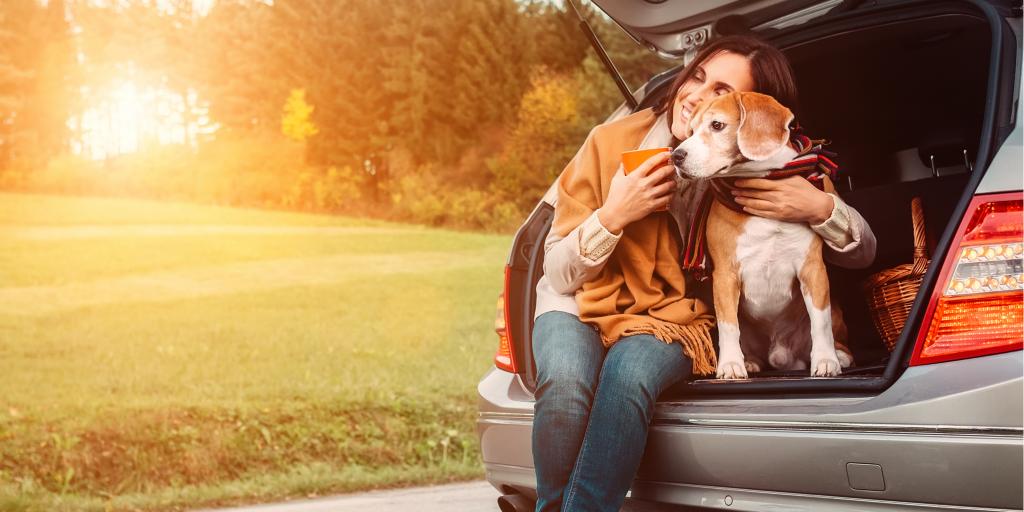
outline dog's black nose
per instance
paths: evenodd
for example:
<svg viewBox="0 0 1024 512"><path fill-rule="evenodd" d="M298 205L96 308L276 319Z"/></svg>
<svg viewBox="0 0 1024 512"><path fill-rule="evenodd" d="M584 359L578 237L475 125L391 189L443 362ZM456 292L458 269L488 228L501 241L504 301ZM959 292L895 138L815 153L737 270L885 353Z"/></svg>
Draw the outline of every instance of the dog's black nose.
<svg viewBox="0 0 1024 512"><path fill-rule="evenodd" d="M671 159L673 164L677 167L681 167L687 155L686 151L680 148L676 148L672 153Z"/></svg>

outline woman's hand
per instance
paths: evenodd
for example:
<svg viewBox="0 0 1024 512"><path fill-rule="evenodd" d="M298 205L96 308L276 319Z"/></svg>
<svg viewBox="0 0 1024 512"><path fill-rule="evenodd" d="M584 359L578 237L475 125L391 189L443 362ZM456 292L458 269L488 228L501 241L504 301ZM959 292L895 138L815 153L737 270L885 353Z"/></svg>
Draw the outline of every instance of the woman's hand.
<svg viewBox="0 0 1024 512"><path fill-rule="evenodd" d="M835 206L833 198L828 194L819 190L803 177L792 176L783 179L773 180L758 178L737 180L735 184L737 188L732 191L736 202L741 205L746 212L753 215L786 222L804 222L812 224L821 224L830 217Z"/></svg>
<svg viewBox="0 0 1024 512"><path fill-rule="evenodd" d="M671 177L675 167L666 164L671 153L669 151L652 156L628 175L619 170L613 178L611 182L607 199L598 211L599 220L604 227L613 233L619 233L627 225L646 216L656 210L667 207L673 196L676 188L676 181Z"/></svg>

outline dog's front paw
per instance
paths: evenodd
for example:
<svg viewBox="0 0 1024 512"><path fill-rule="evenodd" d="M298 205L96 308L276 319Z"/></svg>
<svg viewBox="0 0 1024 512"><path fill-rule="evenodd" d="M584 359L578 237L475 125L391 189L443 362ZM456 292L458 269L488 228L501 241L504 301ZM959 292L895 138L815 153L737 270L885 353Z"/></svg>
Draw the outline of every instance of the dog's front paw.
<svg viewBox="0 0 1024 512"><path fill-rule="evenodd" d="M823 356L812 356L811 371L811 376L818 377L825 377L836 376L841 373L841 365L836 353Z"/></svg>
<svg viewBox="0 0 1024 512"><path fill-rule="evenodd" d="M722 379L745 379L749 377L744 363L741 359L740 361L719 361L716 374L717 378Z"/></svg>

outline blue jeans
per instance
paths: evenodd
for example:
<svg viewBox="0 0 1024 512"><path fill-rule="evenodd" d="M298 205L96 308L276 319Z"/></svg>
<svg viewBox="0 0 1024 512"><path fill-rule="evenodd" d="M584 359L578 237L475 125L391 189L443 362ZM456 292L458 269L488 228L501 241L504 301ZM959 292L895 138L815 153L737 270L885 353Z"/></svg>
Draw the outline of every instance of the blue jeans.
<svg viewBox="0 0 1024 512"><path fill-rule="evenodd" d="M572 314L552 310L536 318L533 334L533 349L537 370L537 384L532 446L537 483L537 512L618 511L640 465L657 396L668 387L687 377L691 371L691 362L678 343L667 344L650 335L636 335L623 338L607 349L603 348L598 331Z"/></svg>

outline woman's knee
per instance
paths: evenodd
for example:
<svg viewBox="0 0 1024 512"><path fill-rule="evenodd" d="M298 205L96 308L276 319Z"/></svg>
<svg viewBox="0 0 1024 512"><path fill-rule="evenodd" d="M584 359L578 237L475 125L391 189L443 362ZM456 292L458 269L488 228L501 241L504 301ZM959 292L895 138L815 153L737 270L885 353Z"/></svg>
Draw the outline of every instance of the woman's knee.
<svg viewBox="0 0 1024 512"><path fill-rule="evenodd" d="M595 379L600 370L600 366L604 356L604 350L598 334L592 327L580 321L577 316L562 312L555 311L546 313L540 316L535 323L532 344L539 382L543 380L552 380L558 382L575 382L581 380L588 382Z"/></svg>
<svg viewBox="0 0 1024 512"><path fill-rule="evenodd" d="M587 409L592 401L597 386L600 369L600 364L589 364L584 361L573 358L571 354L560 354L556 357L550 358L543 364L538 363L537 384L536 394L539 400L560 409L565 408L571 409L580 408Z"/></svg>
<svg viewBox="0 0 1024 512"><path fill-rule="evenodd" d="M691 362L678 343L665 343L652 336L645 335L627 337L618 341L609 351L601 373L602 386L612 386L625 394L638 393L652 404L663 390L688 376L690 372Z"/></svg>

